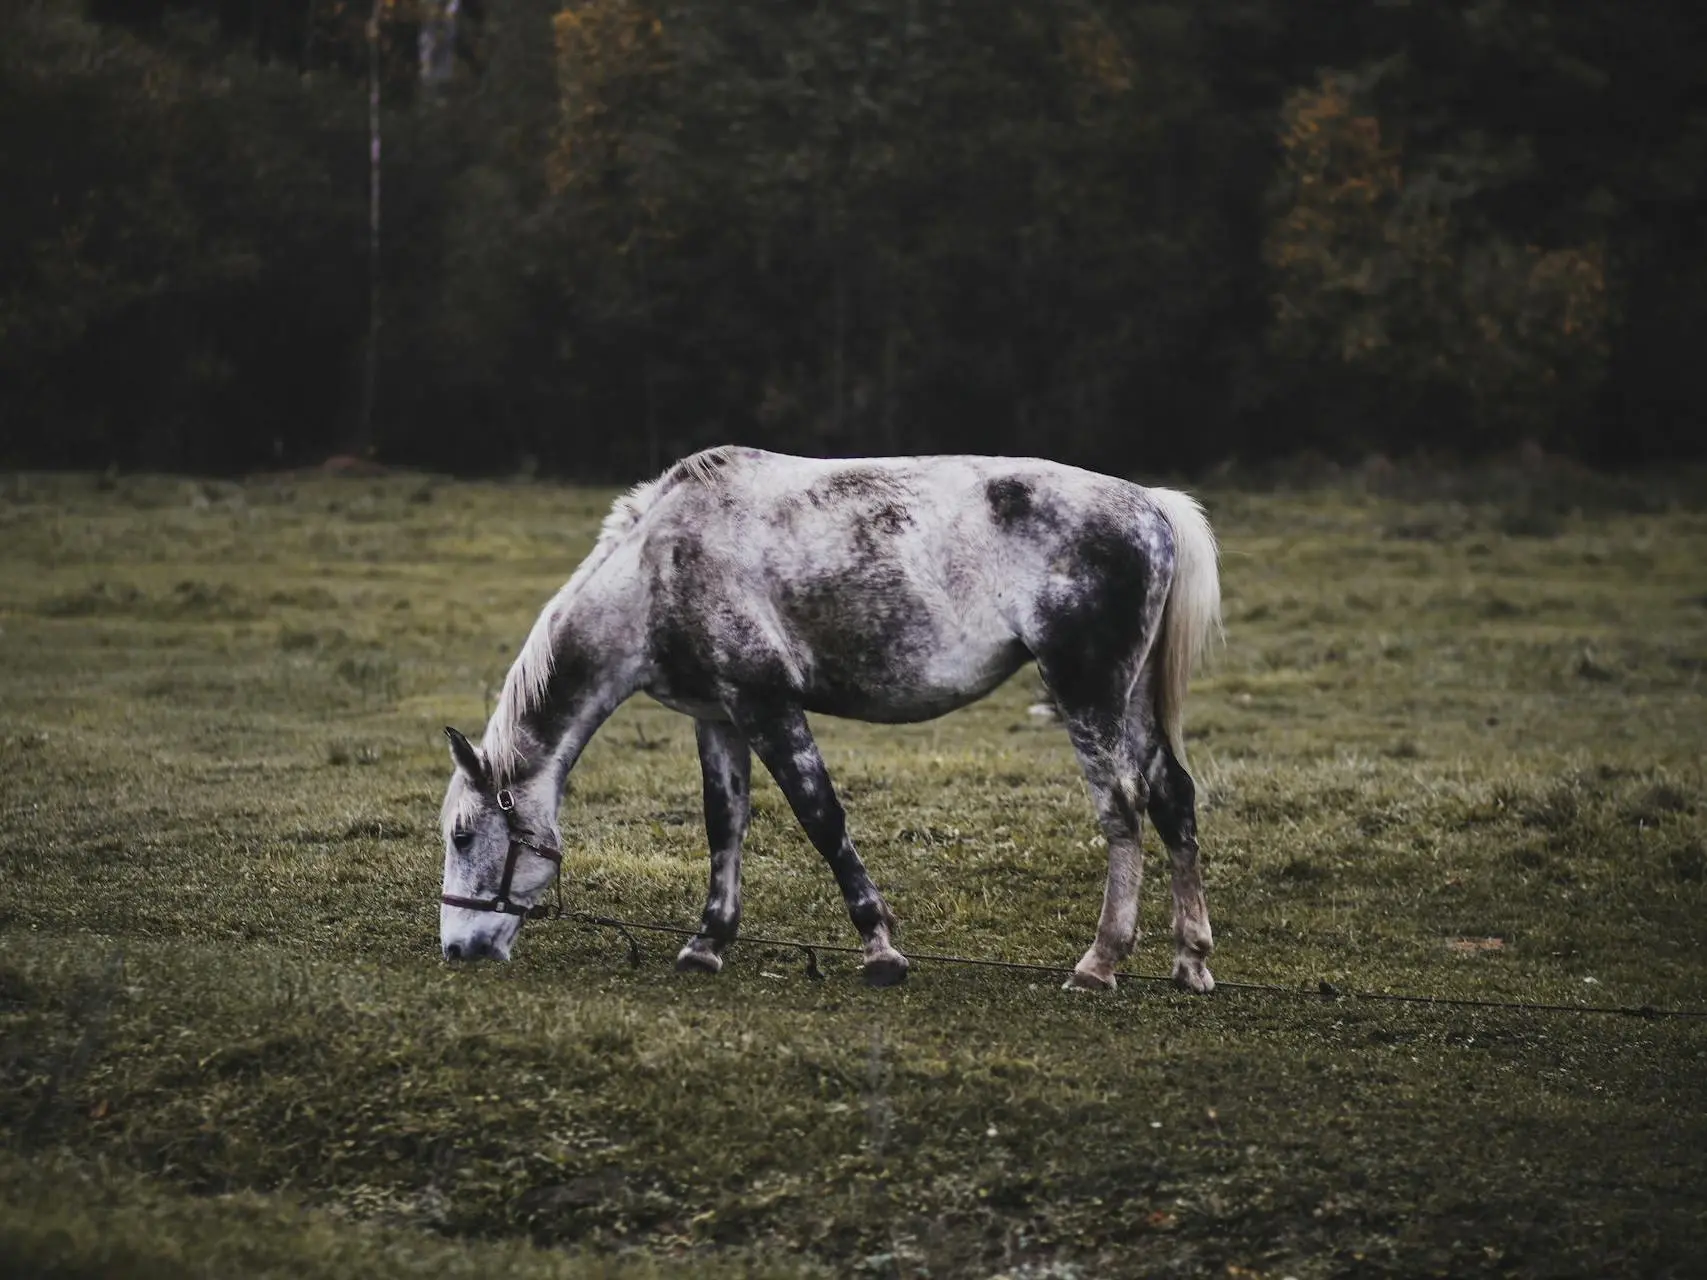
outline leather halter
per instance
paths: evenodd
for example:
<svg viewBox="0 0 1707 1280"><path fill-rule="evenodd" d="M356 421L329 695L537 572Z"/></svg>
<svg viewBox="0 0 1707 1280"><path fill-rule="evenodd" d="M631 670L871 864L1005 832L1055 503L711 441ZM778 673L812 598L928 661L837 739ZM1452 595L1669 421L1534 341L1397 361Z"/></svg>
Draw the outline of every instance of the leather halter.
<svg viewBox="0 0 1707 1280"><path fill-rule="evenodd" d="M558 849L541 843L518 831L511 824L509 834L509 845L498 891L494 898L480 899L441 893L442 904L470 910L501 913L529 919L539 919L552 915L554 909L544 903L528 907L511 901L510 893L517 862L524 849L558 866L560 872L554 879L557 899L555 915L563 915L561 880L562 853ZM509 825L515 805L512 793L507 789L499 789L495 798Z"/></svg>

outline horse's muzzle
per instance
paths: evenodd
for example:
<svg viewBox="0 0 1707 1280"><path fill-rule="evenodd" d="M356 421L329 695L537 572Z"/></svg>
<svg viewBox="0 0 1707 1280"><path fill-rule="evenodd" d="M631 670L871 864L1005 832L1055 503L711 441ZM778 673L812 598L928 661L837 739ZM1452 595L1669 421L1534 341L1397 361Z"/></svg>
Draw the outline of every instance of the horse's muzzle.
<svg viewBox="0 0 1707 1280"><path fill-rule="evenodd" d="M451 962L491 959L507 962L510 958L510 945L502 944L491 938L470 937L452 942L442 944L442 953L445 960Z"/></svg>

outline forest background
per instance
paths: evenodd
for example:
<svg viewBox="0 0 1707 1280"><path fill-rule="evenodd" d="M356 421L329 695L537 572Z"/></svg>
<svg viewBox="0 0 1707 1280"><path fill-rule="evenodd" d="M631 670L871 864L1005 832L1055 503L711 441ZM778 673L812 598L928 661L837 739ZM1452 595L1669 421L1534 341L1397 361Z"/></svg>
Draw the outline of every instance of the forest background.
<svg viewBox="0 0 1707 1280"><path fill-rule="evenodd" d="M631 478L691 449L726 440L822 454L958 451L1030 454L1149 474L1296 454L1476 457L1526 446L1616 467L1702 456L1707 431L1707 9L1696 0L1413 3L1399 0L316 0L0 0L0 465L231 471L303 464L340 450L455 472L537 471L586 479ZM369 145L383 136L377 256Z"/></svg>

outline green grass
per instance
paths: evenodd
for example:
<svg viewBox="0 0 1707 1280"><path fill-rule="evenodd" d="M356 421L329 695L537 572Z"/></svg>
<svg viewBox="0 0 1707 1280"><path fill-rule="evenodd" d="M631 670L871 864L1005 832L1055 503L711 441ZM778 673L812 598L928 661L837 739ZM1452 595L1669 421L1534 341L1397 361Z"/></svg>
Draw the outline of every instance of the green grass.
<svg viewBox="0 0 1707 1280"><path fill-rule="evenodd" d="M0 1261L27 1274L1010 1275L1687 1275L1707 1245L1707 1023L1325 1000L1224 990L1205 1000L1131 980L1110 996L1067 995L1046 975L918 965L904 989L867 992L848 957L824 957L825 983L809 982L798 955L744 944L716 980L675 975L670 941L645 934L638 968L609 933L565 924L530 926L513 965L450 970L437 959L437 806L449 770L440 725L475 731L535 613L589 546L609 493L424 479L195 481L13 476L0 482ZM1707 1008L1707 513L1610 485L1508 495L1493 483L1378 498L1350 481L1312 491L1207 494L1224 546L1229 643L1197 685L1189 715L1220 979L1561 1003ZM928 726L817 726L866 859L902 919L902 947L1070 965L1091 940L1105 857L1064 735L1025 714L1038 689L1029 673L978 706ZM688 722L638 701L608 724L576 772L564 817L572 905L650 922L692 924L705 891L697 774ZM748 846L746 927L754 933L847 943L852 935L832 880L765 782ZM1135 974L1168 971L1164 870L1153 856Z"/></svg>

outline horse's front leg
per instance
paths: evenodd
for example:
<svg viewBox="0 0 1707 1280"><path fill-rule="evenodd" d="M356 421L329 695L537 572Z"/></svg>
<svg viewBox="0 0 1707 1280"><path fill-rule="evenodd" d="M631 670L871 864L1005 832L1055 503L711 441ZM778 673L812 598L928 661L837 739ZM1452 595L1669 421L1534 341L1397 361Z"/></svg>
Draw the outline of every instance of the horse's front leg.
<svg viewBox="0 0 1707 1280"><path fill-rule="evenodd" d="M905 980L909 962L891 943L895 919L872 880L847 833L845 814L803 713L797 706L761 711L741 708L736 717L753 749L777 783L813 844L830 865L844 896L851 920L861 935L865 978L871 986L890 986Z"/></svg>
<svg viewBox="0 0 1707 1280"><path fill-rule="evenodd" d="M750 814L750 748L739 730L729 723L696 720L696 735L702 772L705 820L711 860L709 889L699 933L682 948L675 963L678 970L717 973L722 967L724 950L736 939L741 913L741 854Z"/></svg>

